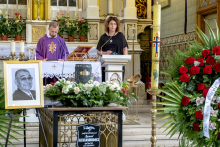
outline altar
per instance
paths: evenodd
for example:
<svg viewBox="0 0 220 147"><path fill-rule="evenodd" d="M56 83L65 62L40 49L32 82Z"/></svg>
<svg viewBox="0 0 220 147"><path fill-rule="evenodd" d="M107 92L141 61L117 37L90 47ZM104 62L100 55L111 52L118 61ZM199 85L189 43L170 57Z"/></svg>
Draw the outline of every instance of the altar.
<svg viewBox="0 0 220 147"><path fill-rule="evenodd" d="M42 70L43 78L54 78L52 77L61 78L68 78L72 79L75 78L75 65L78 64L91 64L92 70L91 76L95 81L102 82L101 62L92 62L84 61L86 62L76 61L62 61L64 62L58 61L42 61Z"/></svg>

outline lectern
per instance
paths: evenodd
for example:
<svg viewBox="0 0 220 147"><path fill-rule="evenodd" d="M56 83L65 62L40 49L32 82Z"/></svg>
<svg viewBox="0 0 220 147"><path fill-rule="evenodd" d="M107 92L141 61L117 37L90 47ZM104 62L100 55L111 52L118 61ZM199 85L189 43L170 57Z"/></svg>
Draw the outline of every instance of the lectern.
<svg viewBox="0 0 220 147"><path fill-rule="evenodd" d="M122 82L122 71L123 73L122 67L128 63L130 60L131 62L131 55L102 55L101 60L102 67L105 67L105 81L111 81L113 77L114 78L116 77L118 81L118 82Z"/></svg>

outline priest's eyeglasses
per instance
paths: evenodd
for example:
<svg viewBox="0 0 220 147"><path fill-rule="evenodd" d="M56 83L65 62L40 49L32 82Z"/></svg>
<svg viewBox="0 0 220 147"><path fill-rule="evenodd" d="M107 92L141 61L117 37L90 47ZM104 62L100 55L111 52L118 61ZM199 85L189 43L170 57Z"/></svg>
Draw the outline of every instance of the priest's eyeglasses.
<svg viewBox="0 0 220 147"><path fill-rule="evenodd" d="M24 77L20 78L16 78L19 79L23 82L27 81L28 79L28 83L29 82L33 80L33 77L27 77L29 78Z"/></svg>

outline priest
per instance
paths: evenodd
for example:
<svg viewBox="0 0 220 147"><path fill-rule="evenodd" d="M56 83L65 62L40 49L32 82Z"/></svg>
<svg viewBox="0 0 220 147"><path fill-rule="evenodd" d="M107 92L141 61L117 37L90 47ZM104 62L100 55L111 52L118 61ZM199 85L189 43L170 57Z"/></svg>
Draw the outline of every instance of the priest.
<svg viewBox="0 0 220 147"><path fill-rule="evenodd" d="M50 33L46 34L41 38L39 40L37 44L36 51L36 58L37 60L48 61L53 60L60 61L64 61L68 58L67 57L69 54L66 44L63 38L59 37L57 34L59 30L59 25L58 23L53 21L49 25L49 29L48 27L49 32ZM55 77L53 78L44 78L44 85L52 83L54 83L58 80Z"/></svg>
<svg viewBox="0 0 220 147"><path fill-rule="evenodd" d="M69 54L66 44L63 38L59 37L57 34L59 30L59 26L58 22L54 22L54 21L50 23L49 26L48 31L49 29L49 33L44 35L42 38L40 38L37 44L36 53L36 59L39 60L47 61L48 60L53 60L62 61L67 59L67 57Z"/></svg>

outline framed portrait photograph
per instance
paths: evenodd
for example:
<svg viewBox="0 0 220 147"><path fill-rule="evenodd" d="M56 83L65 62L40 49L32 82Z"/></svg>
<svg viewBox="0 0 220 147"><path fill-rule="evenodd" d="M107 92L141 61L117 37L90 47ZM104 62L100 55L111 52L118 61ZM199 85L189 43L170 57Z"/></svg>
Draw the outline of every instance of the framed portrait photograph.
<svg viewBox="0 0 220 147"><path fill-rule="evenodd" d="M42 61L36 60L32 60L30 61L4 61L4 76L5 98L5 109L11 109L30 108L35 108L44 107L43 85L42 72Z"/></svg>

